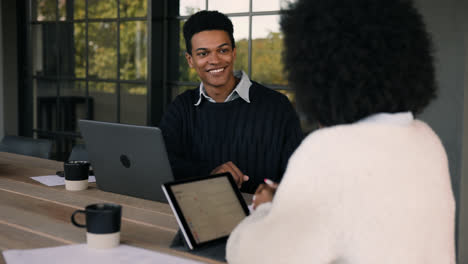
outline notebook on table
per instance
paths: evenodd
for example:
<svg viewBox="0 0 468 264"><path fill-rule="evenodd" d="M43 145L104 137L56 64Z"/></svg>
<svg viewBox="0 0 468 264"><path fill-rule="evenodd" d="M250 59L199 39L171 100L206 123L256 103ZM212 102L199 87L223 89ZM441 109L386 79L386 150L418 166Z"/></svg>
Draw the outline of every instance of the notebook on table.
<svg viewBox="0 0 468 264"><path fill-rule="evenodd" d="M167 202L163 193L160 187L163 183L173 180L173 177L164 142L162 134L160 129L156 127L140 126L87 120L80 120L79 123L80 130L83 137L96 180L97 187L101 190L161 202Z"/></svg>

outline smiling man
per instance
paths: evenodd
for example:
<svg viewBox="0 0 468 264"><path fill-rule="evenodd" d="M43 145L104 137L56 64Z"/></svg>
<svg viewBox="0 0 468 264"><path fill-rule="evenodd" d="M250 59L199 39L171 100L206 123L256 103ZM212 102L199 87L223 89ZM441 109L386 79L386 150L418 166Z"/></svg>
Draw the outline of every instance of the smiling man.
<svg viewBox="0 0 468 264"><path fill-rule="evenodd" d="M236 57L236 49L233 34L233 25L228 17L216 11L200 11L189 18L183 28L187 52L185 56L190 67L195 69L201 81L199 87L179 95L169 107L160 124L165 140L172 168L176 179L226 172L230 172L242 191L252 193L266 177L279 183L284 172L289 157L302 140L302 134L297 115L286 96L250 80L244 71L234 72L234 64Z"/></svg>

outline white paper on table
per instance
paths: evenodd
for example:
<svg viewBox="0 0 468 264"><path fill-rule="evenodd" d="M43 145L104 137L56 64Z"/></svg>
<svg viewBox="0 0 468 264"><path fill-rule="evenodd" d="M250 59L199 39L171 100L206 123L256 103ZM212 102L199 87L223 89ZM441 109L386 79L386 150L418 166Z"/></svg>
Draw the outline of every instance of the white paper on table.
<svg viewBox="0 0 468 264"><path fill-rule="evenodd" d="M81 264L85 263L90 264L105 264L128 263L132 264L137 263L145 264L150 263L179 264L201 264L201 262L153 251L126 245L121 245L115 248L109 249L94 249L90 248L85 244L79 244L77 245L71 245L56 247L25 250L9 250L3 251L3 255L7 264L40 264L44 263L53 264Z"/></svg>
<svg viewBox="0 0 468 264"><path fill-rule="evenodd" d="M46 176L39 176L31 177L31 179L35 180L43 184L48 186L52 186L65 185L65 181L64 177L62 177L55 175L48 175ZM89 176L88 181L91 182L95 182L95 176Z"/></svg>

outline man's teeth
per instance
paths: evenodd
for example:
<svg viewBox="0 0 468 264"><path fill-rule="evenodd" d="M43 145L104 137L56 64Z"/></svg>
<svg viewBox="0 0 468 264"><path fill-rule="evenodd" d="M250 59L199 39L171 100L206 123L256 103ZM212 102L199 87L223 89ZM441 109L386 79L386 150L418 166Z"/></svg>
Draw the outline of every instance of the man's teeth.
<svg viewBox="0 0 468 264"><path fill-rule="evenodd" d="M216 73L221 72L225 69L223 68L221 68L219 69L211 70L208 72L212 73Z"/></svg>

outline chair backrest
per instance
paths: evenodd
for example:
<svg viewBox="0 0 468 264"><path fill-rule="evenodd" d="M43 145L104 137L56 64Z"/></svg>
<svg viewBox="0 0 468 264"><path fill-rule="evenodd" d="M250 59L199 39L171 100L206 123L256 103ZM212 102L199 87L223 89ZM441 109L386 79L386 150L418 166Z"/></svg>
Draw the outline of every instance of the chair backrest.
<svg viewBox="0 0 468 264"><path fill-rule="evenodd" d="M70 155L68 159L68 161L89 161L88 153L86 149L84 144L78 144L73 147Z"/></svg>
<svg viewBox="0 0 468 264"><path fill-rule="evenodd" d="M27 137L15 136L5 136L2 140L0 144L0 151L2 151L19 154L38 157L43 158L50 159L52 147L52 141L45 139L36 139Z"/></svg>

